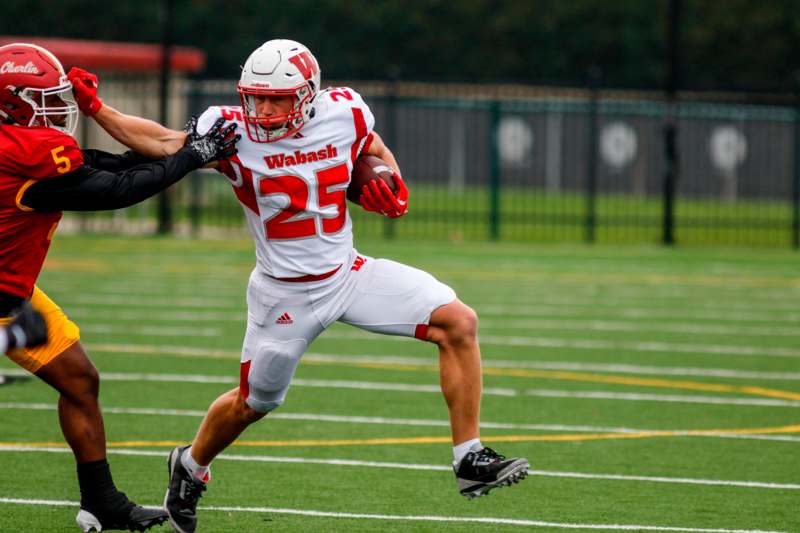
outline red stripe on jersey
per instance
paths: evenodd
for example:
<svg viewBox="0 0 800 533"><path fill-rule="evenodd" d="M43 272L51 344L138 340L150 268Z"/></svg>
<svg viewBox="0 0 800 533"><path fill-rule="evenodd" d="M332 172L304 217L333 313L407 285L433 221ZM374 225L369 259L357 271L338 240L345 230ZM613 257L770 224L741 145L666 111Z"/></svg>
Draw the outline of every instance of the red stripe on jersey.
<svg viewBox="0 0 800 533"><path fill-rule="evenodd" d="M374 139L374 137L373 133L370 133L367 137L364 143L362 150L363 153L367 153Z"/></svg>
<svg viewBox="0 0 800 533"><path fill-rule="evenodd" d="M418 324L415 329L414 336L418 339L425 341L427 341L427 334L429 326L425 324Z"/></svg>
<svg viewBox="0 0 800 533"><path fill-rule="evenodd" d="M352 108L356 137L355 141L351 147L351 163L354 163L359 154L361 142L368 134L366 122L362 110L358 108Z"/></svg>
<svg viewBox="0 0 800 533"><path fill-rule="evenodd" d="M241 363L240 370L240 383L239 387L240 391L240 394L244 400L247 400L249 395L249 383L248 381L249 371L251 364L251 360Z"/></svg>
<svg viewBox="0 0 800 533"><path fill-rule="evenodd" d="M243 164L236 154L228 159L219 161L219 166L218 170L226 176L231 181L231 185L238 200L255 214L259 216L259 211L254 188L252 171Z"/></svg>

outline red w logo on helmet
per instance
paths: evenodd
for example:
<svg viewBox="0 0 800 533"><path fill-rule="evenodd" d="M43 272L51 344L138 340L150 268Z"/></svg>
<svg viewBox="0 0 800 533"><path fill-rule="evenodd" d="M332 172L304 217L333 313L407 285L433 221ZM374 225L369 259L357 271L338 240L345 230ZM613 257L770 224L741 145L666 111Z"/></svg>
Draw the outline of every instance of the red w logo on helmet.
<svg viewBox="0 0 800 533"><path fill-rule="evenodd" d="M289 61L296 66L306 80L311 79L313 75L318 72L318 66L308 51L304 51L297 55L290 57Z"/></svg>

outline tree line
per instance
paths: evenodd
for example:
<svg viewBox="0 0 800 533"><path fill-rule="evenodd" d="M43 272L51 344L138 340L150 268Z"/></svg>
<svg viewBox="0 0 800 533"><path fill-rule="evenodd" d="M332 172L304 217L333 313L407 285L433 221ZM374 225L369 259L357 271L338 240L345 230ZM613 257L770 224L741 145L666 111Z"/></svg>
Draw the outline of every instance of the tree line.
<svg viewBox="0 0 800 533"><path fill-rule="evenodd" d="M666 77L668 0L281 0L123 0L112 2L93 0L12 0L5 5L0 28L6 34L158 43L162 41L167 1L174 2L174 21L170 31L175 44L195 46L205 51L209 60L202 77L229 78L238 76L239 68L251 51L265 40L281 37L301 41L314 51L327 78L384 79L584 85L590 68L598 68L602 75L601 84L608 87L662 88ZM800 0L683 0L679 31L680 87L686 89L794 91L800 82Z"/></svg>

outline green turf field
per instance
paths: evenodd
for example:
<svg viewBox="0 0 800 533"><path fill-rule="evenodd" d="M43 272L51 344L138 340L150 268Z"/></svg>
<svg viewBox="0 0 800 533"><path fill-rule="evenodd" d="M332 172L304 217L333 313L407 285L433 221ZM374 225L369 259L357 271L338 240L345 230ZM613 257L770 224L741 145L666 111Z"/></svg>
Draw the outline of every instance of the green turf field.
<svg viewBox="0 0 800 533"><path fill-rule="evenodd" d="M533 474L520 484L471 502L460 497L448 465L451 458L445 404L438 390L435 346L416 341L370 334L340 324L319 337L303 360L285 405L253 427L213 465L214 477L199 510L200 532L316 531L559 531L565 529L615 531L800 531L800 256L788 250L631 247L530 244L465 244L365 241L358 246L361 253L397 259L424 268L449 284L480 313L484 363L483 440L504 453L529 457ZM236 384L245 315L244 288L254 260L251 240L189 240L60 236L55 241L39 284L81 327L83 340L104 378L101 390L113 469L119 487L142 504L160 505L166 485L166 454L176 444L190 441L210 401ZM56 393L38 381L29 380L0 385L0 532L74 532L78 495L72 458L65 450L57 422ZM1 360L0 373L22 375L8 360Z"/></svg>

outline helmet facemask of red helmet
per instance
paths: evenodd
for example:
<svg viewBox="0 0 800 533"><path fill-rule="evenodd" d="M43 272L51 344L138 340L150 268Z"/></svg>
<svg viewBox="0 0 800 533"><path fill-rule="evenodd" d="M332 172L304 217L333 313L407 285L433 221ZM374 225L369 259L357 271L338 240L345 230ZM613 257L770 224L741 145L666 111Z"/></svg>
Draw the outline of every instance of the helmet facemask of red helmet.
<svg viewBox="0 0 800 533"><path fill-rule="evenodd" d="M39 126L55 128L69 135L73 134L77 125L79 111L72 92L72 87L60 63L55 56L43 48L30 44L18 43L0 47L0 117L4 122L25 126Z"/></svg>

